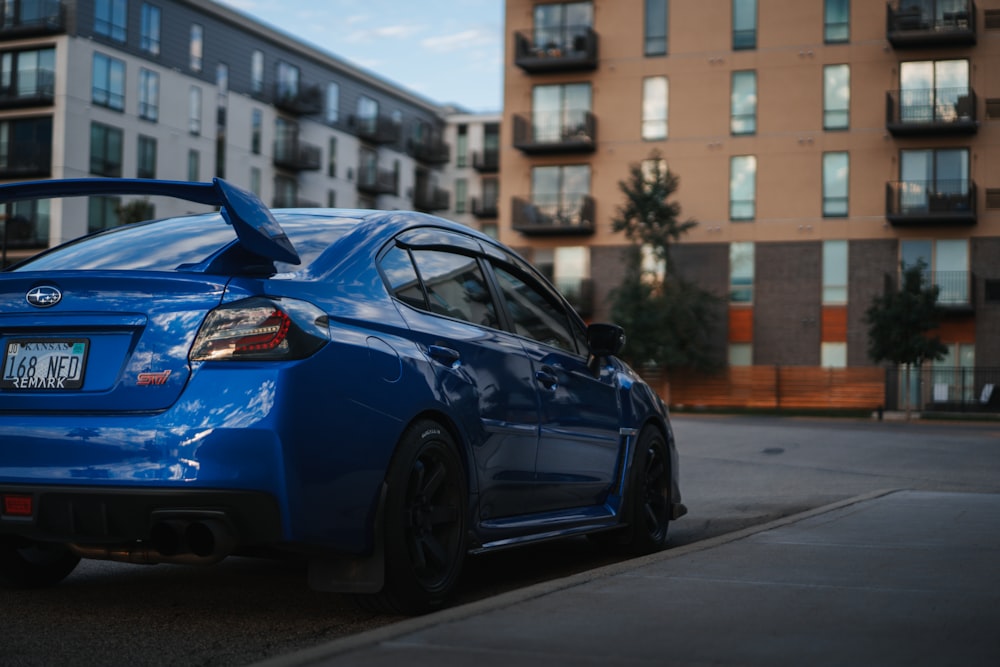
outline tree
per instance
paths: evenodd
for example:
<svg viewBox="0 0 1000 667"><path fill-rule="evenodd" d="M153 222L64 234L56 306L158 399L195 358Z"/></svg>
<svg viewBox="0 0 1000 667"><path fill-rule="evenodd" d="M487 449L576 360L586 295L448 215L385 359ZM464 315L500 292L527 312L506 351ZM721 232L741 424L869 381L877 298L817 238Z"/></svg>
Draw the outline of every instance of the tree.
<svg viewBox="0 0 1000 667"><path fill-rule="evenodd" d="M631 165L628 179L618 182L626 201L612 221L614 232L624 232L631 244L625 254L625 271L622 284L612 292L612 318L627 331L628 342L622 356L634 366L654 366L664 368L684 367L705 370L718 366L718 356L712 348L710 334L715 322L715 309L718 298L674 274L669 247L698 223L692 219L680 220L681 206L668 200L677 190L679 179L667 169L659 153L654 151L645 163Z"/></svg>
<svg viewBox="0 0 1000 667"><path fill-rule="evenodd" d="M925 283L926 265L922 260L910 267L902 266L900 289L876 296L866 312L865 318L869 328L868 355L876 363L887 361L905 368L904 388L906 417L910 418L910 366L915 365L919 368L925 361L942 359L948 350L938 336L929 334L939 327L939 312L937 305L939 289L937 285Z"/></svg>
<svg viewBox="0 0 1000 667"><path fill-rule="evenodd" d="M119 219L119 224L123 225L148 220L152 218L155 214L155 210L153 204L146 199L135 199L123 204L119 204L115 209Z"/></svg>

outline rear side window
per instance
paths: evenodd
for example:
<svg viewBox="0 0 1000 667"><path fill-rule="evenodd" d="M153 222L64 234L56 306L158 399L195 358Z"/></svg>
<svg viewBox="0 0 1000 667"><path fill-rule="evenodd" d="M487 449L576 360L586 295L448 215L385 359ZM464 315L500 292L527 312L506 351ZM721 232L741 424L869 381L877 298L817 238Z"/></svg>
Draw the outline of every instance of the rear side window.
<svg viewBox="0 0 1000 667"><path fill-rule="evenodd" d="M499 321L481 267L474 257L434 250L418 250L411 251L417 270L426 290L429 310L433 313L492 328L499 328Z"/></svg>
<svg viewBox="0 0 1000 667"><path fill-rule="evenodd" d="M380 266L387 282L392 295L410 306L421 309L427 309L423 291L408 251L399 247L392 247L383 257L380 262Z"/></svg>

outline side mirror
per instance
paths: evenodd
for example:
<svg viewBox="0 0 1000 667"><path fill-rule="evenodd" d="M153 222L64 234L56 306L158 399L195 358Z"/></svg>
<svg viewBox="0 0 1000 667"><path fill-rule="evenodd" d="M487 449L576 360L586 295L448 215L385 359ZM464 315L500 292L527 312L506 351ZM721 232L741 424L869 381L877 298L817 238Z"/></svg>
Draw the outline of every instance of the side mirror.
<svg viewBox="0 0 1000 667"><path fill-rule="evenodd" d="M591 354L597 357L602 357L616 355L624 348L626 338L624 330L619 326L611 324L597 323L587 326L587 338Z"/></svg>

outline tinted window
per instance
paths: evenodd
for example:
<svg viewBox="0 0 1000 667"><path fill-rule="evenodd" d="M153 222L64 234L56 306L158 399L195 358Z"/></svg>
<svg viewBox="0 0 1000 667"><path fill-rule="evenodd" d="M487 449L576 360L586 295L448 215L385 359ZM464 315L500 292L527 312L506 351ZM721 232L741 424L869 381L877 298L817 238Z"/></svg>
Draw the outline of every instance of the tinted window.
<svg viewBox="0 0 1000 667"><path fill-rule="evenodd" d="M476 259L468 256L433 250L414 250L412 254L425 288L431 312L480 325L497 328L499 323L494 306L481 269Z"/></svg>
<svg viewBox="0 0 1000 667"><path fill-rule="evenodd" d="M577 352L572 329L564 308L539 288L532 286L516 275L500 267L494 267L503 298L510 315L517 334L551 346L572 352Z"/></svg>
<svg viewBox="0 0 1000 667"><path fill-rule="evenodd" d="M426 309L425 297L408 251L399 247L394 247L383 256L380 262L380 267L386 279L391 294L408 305L422 309Z"/></svg>

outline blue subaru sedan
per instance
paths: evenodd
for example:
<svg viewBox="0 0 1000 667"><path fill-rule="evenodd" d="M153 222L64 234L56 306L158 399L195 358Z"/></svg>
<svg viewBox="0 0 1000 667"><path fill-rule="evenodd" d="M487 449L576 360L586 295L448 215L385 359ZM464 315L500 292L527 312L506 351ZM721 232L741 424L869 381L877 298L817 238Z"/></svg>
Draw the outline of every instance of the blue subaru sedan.
<svg viewBox="0 0 1000 667"><path fill-rule="evenodd" d="M482 234L446 220L412 212L327 209L270 210L254 196L222 180L199 183L118 179L76 179L0 186L0 201L112 194L169 196L217 207L217 212L130 224L63 244L0 273L0 586L36 588L61 582L84 557L138 563L214 564L229 555L298 556L309 560L308 583L319 590L351 593L369 609L420 614L445 604L469 555L581 534L630 555L664 547L669 522L685 513L677 483L677 457L667 411L659 396L616 356L626 341L620 327L585 323L543 276L511 250Z"/></svg>

